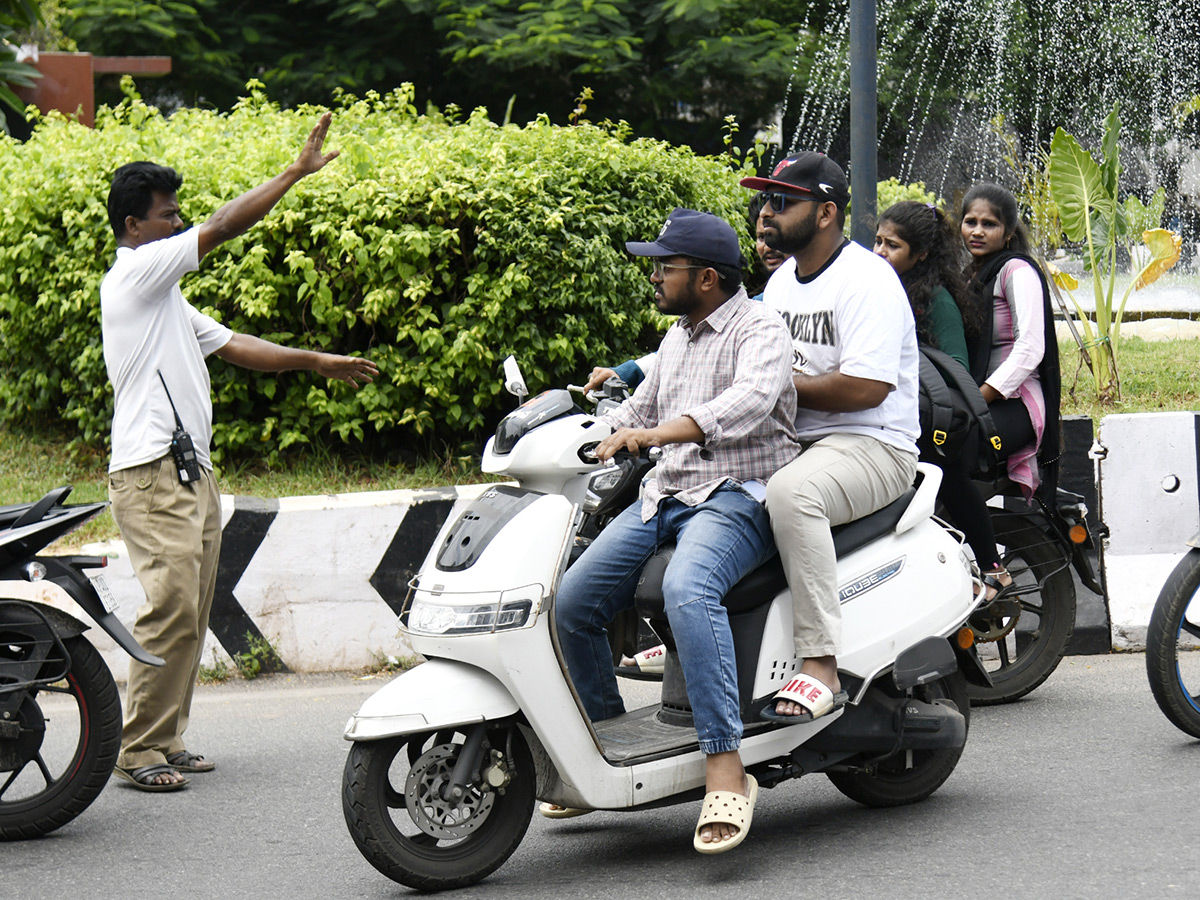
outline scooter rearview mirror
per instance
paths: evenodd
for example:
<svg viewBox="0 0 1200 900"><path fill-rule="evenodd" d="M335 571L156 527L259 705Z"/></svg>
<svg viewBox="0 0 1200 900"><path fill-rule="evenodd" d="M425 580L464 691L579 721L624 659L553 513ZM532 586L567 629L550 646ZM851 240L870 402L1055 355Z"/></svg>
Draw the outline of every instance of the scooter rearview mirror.
<svg viewBox="0 0 1200 900"><path fill-rule="evenodd" d="M528 389L524 380L518 364L514 356L510 355L504 361L503 365L504 369L505 387L507 391L521 399L528 395Z"/></svg>

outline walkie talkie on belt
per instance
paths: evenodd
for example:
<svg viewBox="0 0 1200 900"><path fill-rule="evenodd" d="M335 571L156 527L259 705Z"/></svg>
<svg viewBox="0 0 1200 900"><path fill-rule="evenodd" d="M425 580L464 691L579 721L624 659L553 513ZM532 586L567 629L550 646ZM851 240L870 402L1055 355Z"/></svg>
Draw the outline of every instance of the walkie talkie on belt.
<svg viewBox="0 0 1200 900"><path fill-rule="evenodd" d="M190 484L199 480L201 476L200 469L191 437L184 428L160 370L156 370L167 394L175 419L176 427L171 440L171 453L176 466L181 484Z"/></svg>

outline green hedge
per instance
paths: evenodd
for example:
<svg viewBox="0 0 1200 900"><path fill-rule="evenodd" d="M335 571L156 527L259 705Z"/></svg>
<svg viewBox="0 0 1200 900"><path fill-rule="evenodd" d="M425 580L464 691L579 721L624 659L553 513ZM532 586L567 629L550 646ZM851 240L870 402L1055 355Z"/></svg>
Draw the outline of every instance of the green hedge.
<svg viewBox="0 0 1200 900"><path fill-rule="evenodd" d="M653 307L645 270L622 249L625 239L651 239L675 205L711 210L738 226L749 258L752 247L744 222L746 194L727 164L653 141L631 140L620 126L494 125L481 114L453 123L440 114L418 115L405 88L390 95L346 100L334 115L328 146L340 149L342 157L292 190L262 224L213 252L183 284L188 300L234 329L294 345L370 356L381 366L381 378L357 392L306 373L259 375L212 360L217 458L270 455L322 435L373 448L471 440L511 405L501 390L501 360L511 352L520 360L532 390L579 381L593 364L618 362L652 345L663 323ZM94 131L52 115L23 144L0 138L0 416L9 423L42 425L66 421L82 441L97 448L107 441L112 399L103 363L97 288L116 250L104 207L111 173L124 162L145 158L173 166L185 176L180 198L185 220L200 223L224 202L281 170L293 159L318 112L310 108L282 112L252 84L249 96L227 115L185 108L165 118L131 91L119 108L99 111Z"/></svg>

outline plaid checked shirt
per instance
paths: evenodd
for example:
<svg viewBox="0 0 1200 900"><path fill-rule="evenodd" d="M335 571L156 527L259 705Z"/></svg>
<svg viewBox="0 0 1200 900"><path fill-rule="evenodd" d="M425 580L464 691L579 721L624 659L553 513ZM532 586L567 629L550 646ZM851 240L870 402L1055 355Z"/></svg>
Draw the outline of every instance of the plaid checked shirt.
<svg viewBox="0 0 1200 900"><path fill-rule="evenodd" d="M795 434L796 394L792 379L792 339L777 311L750 299L743 288L695 326L683 316L673 324L662 341L653 370L632 397L602 419L615 429L622 427L651 428L685 415L693 419L704 433L703 443L669 444L642 492L642 521L650 521L663 497L674 497L690 507L701 503L725 481L764 481L798 455L800 447Z"/></svg>

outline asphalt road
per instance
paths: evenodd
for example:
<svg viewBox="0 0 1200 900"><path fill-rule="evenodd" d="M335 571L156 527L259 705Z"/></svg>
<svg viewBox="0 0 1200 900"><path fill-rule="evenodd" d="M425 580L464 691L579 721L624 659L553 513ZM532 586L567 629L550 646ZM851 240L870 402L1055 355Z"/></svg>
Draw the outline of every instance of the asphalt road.
<svg viewBox="0 0 1200 900"><path fill-rule="evenodd" d="M700 857L689 845L697 810L687 806L634 814L598 813L555 823L536 816L523 843L505 865L479 885L455 895L494 898L691 898L698 897L943 898L969 896L1028 898L1152 898L1198 896L1195 790L1200 793L1200 743L1175 730L1157 711L1147 686L1142 655L1068 657L1046 684L1020 703L973 710L968 748L950 780L926 802L895 810L869 810L846 799L821 775L787 783L761 795L751 835L741 848L724 856ZM242 897L317 900L391 898L414 893L382 877L358 855L343 822L339 793L346 748L340 733L349 714L382 682L332 675L272 677L197 690L189 747L218 762L215 773L194 776L188 791L147 795L114 780L82 817L48 838L0 846L0 898L27 900Z"/></svg>

